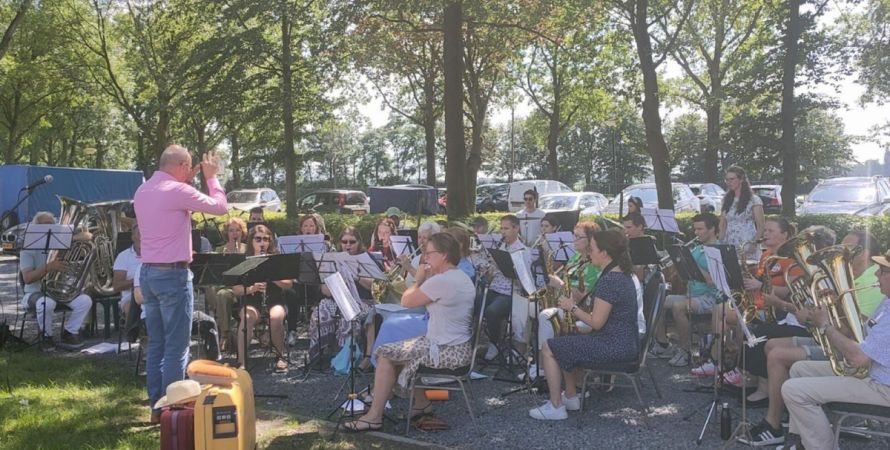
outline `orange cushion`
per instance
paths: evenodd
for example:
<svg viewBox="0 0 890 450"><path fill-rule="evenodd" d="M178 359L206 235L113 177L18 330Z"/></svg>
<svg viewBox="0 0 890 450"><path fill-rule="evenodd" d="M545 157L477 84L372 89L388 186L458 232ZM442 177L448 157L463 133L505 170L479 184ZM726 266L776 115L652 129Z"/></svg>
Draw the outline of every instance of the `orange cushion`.
<svg viewBox="0 0 890 450"><path fill-rule="evenodd" d="M202 384L229 385L237 378L237 372L232 368L216 362L207 360L195 360L189 364L187 371L188 377Z"/></svg>

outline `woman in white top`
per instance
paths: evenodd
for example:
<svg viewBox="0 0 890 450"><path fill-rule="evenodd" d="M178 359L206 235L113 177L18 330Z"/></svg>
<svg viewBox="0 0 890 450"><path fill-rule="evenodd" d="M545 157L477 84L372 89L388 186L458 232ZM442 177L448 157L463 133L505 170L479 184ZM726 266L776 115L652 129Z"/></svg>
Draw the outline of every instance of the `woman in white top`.
<svg viewBox="0 0 890 450"><path fill-rule="evenodd" d="M471 328L475 289L469 277L457 267L461 257L459 243L452 235L442 232L430 237L424 250L425 262L417 270L414 284L406 290L401 299L402 306L409 308L426 306L429 316L427 335L383 345L376 350L377 362L373 392L373 402L367 413L358 419L344 424L343 428L349 431L379 430L382 426L384 407L397 380L399 388L406 390L419 366L454 369L470 365L472 355ZM415 408L409 412L409 417L431 412L432 405L420 389L413 392Z"/></svg>
<svg viewBox="0 0 890 450"><path fill-rule="evenodd" d="M727 191L723 201L719 230L719 240L725 244L732 244L745 253L746 259L755 260L759 258L756 246L740 249L744 244L762 237L764 228L764 214L762 200L752 190L744 170L737 166L732 166L726 170L725 179Z"/></svg>

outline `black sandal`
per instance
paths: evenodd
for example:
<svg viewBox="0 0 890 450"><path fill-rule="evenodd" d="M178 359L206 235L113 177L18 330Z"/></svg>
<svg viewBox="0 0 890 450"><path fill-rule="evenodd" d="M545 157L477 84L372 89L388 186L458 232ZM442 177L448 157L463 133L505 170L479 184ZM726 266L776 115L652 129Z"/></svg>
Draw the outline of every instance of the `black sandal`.
<svg viewBox="0 0 890 450"><path fill-rule="evenodd" d="M358 433L368 431L377 431L381 430L383 425L382 421L378 422L371 422L361 419L356 419L355 421L343 423L341 426L341 430L351 433ZM362 428L358 428L357 423L367 424L367 426Z"/></svg>
<svg viewBox="0 0 890 450"><path fill-rule="evenodd" d="M417 421L417 420L427 416L431 415L433 410L432 409L433 405L432 401L430 401L425 407L421 408L412 407L412 408L409 412L409 417L411 422Z"/></svg>

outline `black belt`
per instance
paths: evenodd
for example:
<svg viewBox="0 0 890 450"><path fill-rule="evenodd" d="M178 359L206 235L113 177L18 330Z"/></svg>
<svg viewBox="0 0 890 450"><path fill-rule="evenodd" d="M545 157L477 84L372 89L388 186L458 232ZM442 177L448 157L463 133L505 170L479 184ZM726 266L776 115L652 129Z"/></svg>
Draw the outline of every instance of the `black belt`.
<svg viewBox="0 0 890 450"><path fill-rule="evenodd" d="M169 269L188 268L189 264L186 262L175 262L173 263L144 263L145 267L146 266L162 269Z"/></svg>

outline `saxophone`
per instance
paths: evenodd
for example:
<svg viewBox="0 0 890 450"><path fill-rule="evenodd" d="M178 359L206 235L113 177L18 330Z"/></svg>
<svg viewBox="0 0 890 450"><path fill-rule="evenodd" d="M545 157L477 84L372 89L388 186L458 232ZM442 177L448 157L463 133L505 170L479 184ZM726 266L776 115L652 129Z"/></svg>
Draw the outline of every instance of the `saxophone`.
<svg viewBox="0 0 890 450"><path fill-rule="evenodd" d="M583 275L588 263L582 256L576 263L565 269L562 281L563 285L560 297L565 297L572 298L572 288L570 282L571 276L576 276L579 281L579 290L585 291L585 284ZM577 333L576 319L571 310L566 310L564 320L559 325L560 332L556 335L569 335ZM558 320L560 319L558 314L553 317ZM583 304L578 307L583 309Z"/></svg>
<svg viewBox="0 0 890 450"><path fill-rule="evenodd" d="M808 258L808 263L817 265L821 270L822 274L811 281L811 295L816 305L828 309L830 324L837 328L848 328L852 333L852 339L860 344L864 339L866 329L859 310L852 272L852 260L861 250L861 246L851 249L843 245L837 245L819 250ZM831 344L826 335L815 330L813 335L828 359L835 374L839 376L852 376L863 379L868 373L868 368L858 368L848 363ZM833 289L831 294L826 294L818 283L825 280Z"/></svg>
<svg viewBox="0 0 890 450"><path fill-rule="evenodd" d="M757 308L754 299L746 290L743 289L732 293L733 302L738 305L742 311L745 321L749 323L758 318ZM744 251L739 250L737 254L739 261L739 265L742 272L742 279L749 278L757 278L749 270ZM751 245L756 245L763 241L761 239L746 242L739 249L743 249Z"/></svg>
<svg viewBox="0 0 890 450"><path fill-rule="evenodd" d="M762 308L765 322L776 322L776 312L775 307L766 305L765 296L772 294L773 288L772 289L771 277L769 267L778 261L790 259L789 258L777 255L772 255L763 260L762 273L760 278L761 284L761 295L764 300L764 304Z"/></svg>

